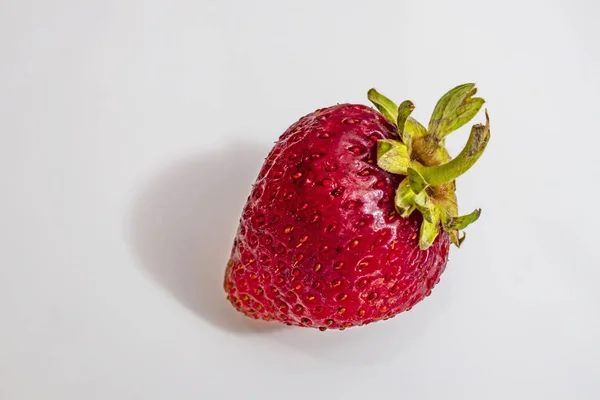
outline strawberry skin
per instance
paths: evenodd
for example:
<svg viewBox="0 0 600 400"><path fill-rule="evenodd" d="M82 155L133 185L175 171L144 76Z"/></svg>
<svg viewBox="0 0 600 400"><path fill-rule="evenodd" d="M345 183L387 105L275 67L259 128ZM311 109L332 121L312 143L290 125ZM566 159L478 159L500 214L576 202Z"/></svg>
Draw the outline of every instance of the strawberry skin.
<svg viewBox="0 0 600 400"><path fill-rule="evenodd" d="M397 128L377 111L363 105L343 104L319 110L300 119L282 135L266 159L244 208L225 274L224 287L230 301L236 309L250 317L306 327L342 329L389 318L412 307L430 293L446 266L450 242L448 233L442 231L426 250L419 248L419 229L423 220L420 213L414 212L405 218L397 213L394 203L396 189L405 177L387 172L377 166L377 142L383 139L398 139Z"/></svg>

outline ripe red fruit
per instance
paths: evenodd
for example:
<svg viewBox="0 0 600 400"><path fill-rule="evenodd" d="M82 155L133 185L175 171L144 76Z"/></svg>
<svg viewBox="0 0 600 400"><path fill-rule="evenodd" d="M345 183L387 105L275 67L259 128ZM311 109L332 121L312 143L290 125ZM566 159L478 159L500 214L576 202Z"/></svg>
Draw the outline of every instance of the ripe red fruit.
<svg viewBox="0 0 600 400"><path fill-rule="evenodd" d="M225 274L224 287L230 301L236 309L251 317L307 327L343 329L389 318L412 307L430 293L446 266L450 242L460 246L459 231L478 218L479 210L459 218L456 202L454 179L472 166L482 153L489 139L489 123L474 126L466 148L453 160L444 147L444 136L468 122L481 108L483 100L472 96L477 92L472 83L455 87L439 100L427 129L409 116L414 107L409 100L398 106L372 89L368 96L380 112L362 105L343 104L318 110L300 119L283 134L267 157L245 206Z"/></svg>

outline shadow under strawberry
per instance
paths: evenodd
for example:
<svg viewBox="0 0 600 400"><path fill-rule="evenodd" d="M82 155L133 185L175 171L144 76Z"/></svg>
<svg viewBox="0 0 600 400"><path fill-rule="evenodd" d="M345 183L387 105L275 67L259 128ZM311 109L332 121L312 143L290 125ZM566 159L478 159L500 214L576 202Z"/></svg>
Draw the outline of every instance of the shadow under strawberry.
<svg viewBox="0 0 600 400"><path fill-rule="evenodd" d="M245 199L258 171L264 160L265 150L255 145L243 143L222 150L199 154L177 162L160 172L146 183L136 200L131 215L129 230L131 244L141 261L140 265L165 289L186 307L219 328L235 332L256 332L282 329L279 325L249 320L234 310L226 300L223 290L223 271Z"/></svg>

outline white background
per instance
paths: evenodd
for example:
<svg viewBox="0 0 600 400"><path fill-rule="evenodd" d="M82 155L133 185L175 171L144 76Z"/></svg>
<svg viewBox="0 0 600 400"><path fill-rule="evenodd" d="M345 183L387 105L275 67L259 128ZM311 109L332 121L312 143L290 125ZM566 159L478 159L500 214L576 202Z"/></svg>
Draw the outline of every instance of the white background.
<svg viewBox="0 0 600 400"><path fill-rule="evenodd" d="M75 399L401 399L600 399L600 281L598 191L598 94L600 90L600 4L595 0L557 1L318 1L2 0L0 8L0 400ZM399 102L407 98L416 102L415 116L426 123L437 98L456 84L476 81L492 117L492 139L478 166L458 180L462 211L483 207L482 218L470 228L464 247L452 250L449 267L432 295L410 312L384 323L337 332L272 327L247 320L225 302L220 282L242 205L271 144L292 122L317 108L343 102L366 103L366 91L373 86ZM465 127L449 140L453 151L461 149L469 131Z"/></svg>

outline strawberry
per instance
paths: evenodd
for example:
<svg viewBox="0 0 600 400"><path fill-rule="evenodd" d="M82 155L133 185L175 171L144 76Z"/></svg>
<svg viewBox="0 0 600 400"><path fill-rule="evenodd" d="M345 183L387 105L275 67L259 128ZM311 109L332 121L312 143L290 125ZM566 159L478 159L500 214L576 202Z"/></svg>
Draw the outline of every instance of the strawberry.
<svg viewBox="0 0 600 400"><path fill-rule="evenodd" d="M444 146L445 136L470 121L484 104L483 99L474 97L476 90L473 83L453 88L439 100L427 128L409 116L415 106L408 100L398 106L372 88L367 94L378 110L361 105L343 104L321 109L303 117L284 132L267 157L244 208L225 274L224 287L230 301L236 309L250 317L306 327L342 329L387 319L410 309L430 293L446 267L450 244L460 245L464 237L458 233L480 216L480 210L459 217L455 193L455 179L471 167L483 152L489 139L489 120L486 113L486 124L473 126L467 145L456 158L451 158Z"/></svg>

